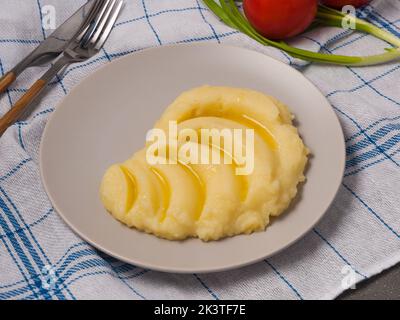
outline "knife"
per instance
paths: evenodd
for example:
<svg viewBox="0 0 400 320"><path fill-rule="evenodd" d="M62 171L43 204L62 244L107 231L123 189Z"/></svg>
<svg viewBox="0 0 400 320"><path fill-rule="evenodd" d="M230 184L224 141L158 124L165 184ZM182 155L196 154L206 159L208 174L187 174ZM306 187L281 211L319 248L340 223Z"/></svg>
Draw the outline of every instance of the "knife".
<svg viewBox="0 0 400 320"><path fill-rule="evenodd" d="M87 0L89 1L80 8L68 19L60 26L55 31L24 59L20 62L10 71L3 76L0 80L0 93L6 90L26 68L43 65L52 61L66 48L75 35L82 31L95 13L97 8L99 7L104 0Z"/></svg>

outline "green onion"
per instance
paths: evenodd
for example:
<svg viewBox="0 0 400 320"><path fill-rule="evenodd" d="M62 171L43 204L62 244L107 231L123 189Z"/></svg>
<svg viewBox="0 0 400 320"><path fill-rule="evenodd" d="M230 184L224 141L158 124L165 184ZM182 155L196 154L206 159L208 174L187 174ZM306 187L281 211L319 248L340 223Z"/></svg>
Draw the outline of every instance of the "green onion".
<svg viewBox="0 0 400 320"><path fill-rule="evenodd" d="M357 30L374 36L391 44L393 47L386 49L384 53L376 55L366 56L349 56L326 54L319 53L294 47L282 41L274 41L266 38L259 34L251 25L245 17L239 10L234 0L210 0L203 0L210 10L226 24L232 28L237 30L245 34L263 45L275 47L284 51L293 57L312 62L333 64L349 66L364 66L381 64L400 59L400 39L392 34L356 17L352 18ZM346 15L339 11L320 5L318 11L315 23L316 24L338 27L342 27L342 22Z"/></svg>

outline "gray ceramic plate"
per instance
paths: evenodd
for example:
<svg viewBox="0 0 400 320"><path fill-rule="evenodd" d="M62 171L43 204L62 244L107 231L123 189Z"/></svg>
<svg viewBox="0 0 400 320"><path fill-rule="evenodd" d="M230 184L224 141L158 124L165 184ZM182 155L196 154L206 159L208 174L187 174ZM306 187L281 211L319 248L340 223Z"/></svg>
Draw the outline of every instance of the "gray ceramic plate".
<svg viewBox="0 0 400 320"><path fill-rule="evenodd" d="M244 49L210 44L168 46L147 50L127 56L107 65L86 79L69 94L57 108L46 127L41 146L41 169L44 186L56 210L70 227L83 238L99 249L121 260L143 267L162 271L187 273L221 271L250 264L272 255L292 244L310 230L322 217L335 197L343 175L345 159L345 148L342 130L338 120L327 100L307 79L294 69L262 54ZM254 89L277 97L288 105L296 116L300 133L313 154L307 174L308 181L303 186L295 205L263 232L207 243L195 239L179 242L166 241L128 228L119 223L106 212L99 199L99 186L103 173L111 164L125 160L144 145L145 135L169 104L183 91L204 84L242 87Z"/></svg>

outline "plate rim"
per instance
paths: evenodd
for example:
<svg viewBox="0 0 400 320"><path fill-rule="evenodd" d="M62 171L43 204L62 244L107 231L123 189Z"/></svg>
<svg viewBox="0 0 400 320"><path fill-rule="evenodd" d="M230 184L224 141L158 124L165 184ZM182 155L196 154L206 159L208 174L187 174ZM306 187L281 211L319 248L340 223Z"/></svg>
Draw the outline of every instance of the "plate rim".
<svg viewBox="0 0 400 320"><path fill-rule="evenodd" d="M276 255L299 241L309 233L315 225L317 225L326 214L337 196L345 173L346 151L345 138L343 128L337 115L334 111L332 105L327 98L316 85L295 68L275 58L256 50L243 47L226 44L219 44L204 42L171 44L146 48L139 51L133 52L118 58L98 68L94 71L75 84L68 94L58 101L54 111L48 118L42 134L39 149L39 168L42 185L47 196L58 215L69 228L77 235L92 246L105 253L119 260L139 267L165 273L187 274L194 273L213 273L236 269L251 265ZM94 240L87 236L65 216L59 208L50 191L46 182L43 166L44 148L46 137L48 136L49 126L54 116L64 103L67 97L75 92L83 82L90 81L100 72L125 59L129 59L133 55L143 55L150 51L168 49L181 47L221 47L255 53L266 59L278 64L282 67L295 72L311 85L326 102L330 107L328 109L334 117L340 130L340 140L342 144L343 155L339 164L341 173L336 190L333 194L329 202L325 204L324 209L320 216L316 219L296 237L280 248L270 253L250 259L241 263L230 264L225 266L217 267L193 269L189 270L181 267L164 267L148 263L144 263L130 259L101 246Z"/></svg>

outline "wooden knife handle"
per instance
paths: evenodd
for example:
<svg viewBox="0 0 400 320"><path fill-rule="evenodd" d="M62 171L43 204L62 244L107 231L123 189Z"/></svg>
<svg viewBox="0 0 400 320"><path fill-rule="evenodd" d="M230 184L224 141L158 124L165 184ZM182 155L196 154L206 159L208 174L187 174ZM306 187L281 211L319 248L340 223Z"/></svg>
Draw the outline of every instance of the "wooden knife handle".
<svg viewBox="0 0 400 320"><path fill-rule="evenodd" d="M4 92L16 79L16 75L14 73L10 72L7 72L0 80L0 93Z"/></svg>
<svg viewBox="0 0 400 320"><path fill-rule="evenodd" d="M46 81L40 79L34 83L31 87L14 105L0 120L0 137L6 130L6 129L20 119L20 118L24 113L29 105L39 94L42 90L46 84Z"/></svg>

